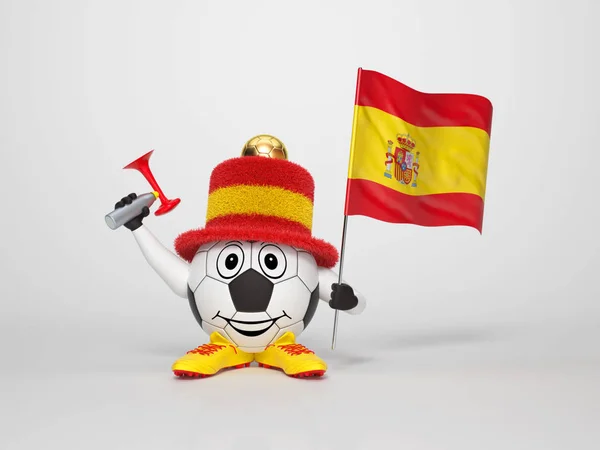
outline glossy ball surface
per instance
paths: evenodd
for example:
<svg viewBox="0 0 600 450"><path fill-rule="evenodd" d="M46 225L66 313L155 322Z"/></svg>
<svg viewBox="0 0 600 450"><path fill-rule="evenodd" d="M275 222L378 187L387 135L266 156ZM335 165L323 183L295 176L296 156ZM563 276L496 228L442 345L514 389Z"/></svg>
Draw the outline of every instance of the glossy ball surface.
<svg viewBox="0 0 600 450"><path fill-rule="evenodd" d="M244 351L259 352L286 332L291 331L298 337L312 320L319 301L318 290L318 267L312 255L304 251L289 246L265 242L233 241L221 241L204 245L199 249L191 263L188 281L188 297L193 314L204 331L208 334L217 331Z"/></svg>
<svg viewBox="0 0 600 450"><path fill-rule="evenodd" d="M254 137L247 141L243 147L241 156L258 156L288 160L288 153L286 148L282 141L275 137L270 135L262 134Z"/></svg>

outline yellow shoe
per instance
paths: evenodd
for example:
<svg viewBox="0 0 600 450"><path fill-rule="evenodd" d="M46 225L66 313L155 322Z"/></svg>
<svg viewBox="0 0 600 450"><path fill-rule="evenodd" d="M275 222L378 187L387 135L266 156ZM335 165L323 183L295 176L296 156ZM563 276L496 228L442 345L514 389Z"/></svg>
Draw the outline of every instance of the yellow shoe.
<svg viewBox="0 0 600 450"><path fill-rule="evenodd" d="M310 350L300 344L295 343L295 336L292 332L287 332L274 343L266 347L264 351L255 355L255 359L259 364L260 367L270 368L271 367L281 369L288 375L294 377L319 377L323 375L327 369L327 364Z"/></svg>
<svg viewBox="0 0 600 450"><path fill-rule="evenodd" d="M179 359L173 364L172 369L175 375L179 377L205 377L213 375L223 369L233 367L239 368L248 367L254 359L254 355L242 351L217 332L213 332L210 336L210 344L204 344L186 353L186 355Z"/></svg>

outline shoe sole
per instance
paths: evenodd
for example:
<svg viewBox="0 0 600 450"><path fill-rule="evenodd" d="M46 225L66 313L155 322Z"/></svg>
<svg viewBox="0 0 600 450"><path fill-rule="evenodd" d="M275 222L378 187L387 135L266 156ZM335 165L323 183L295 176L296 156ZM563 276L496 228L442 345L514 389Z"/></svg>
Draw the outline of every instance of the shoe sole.
<svg viewBox="0 0 600 450"><path fill-rule="evenodd" d="M286 374L287 376L295 378L316 378L321 377L325 374L325 370L315 370L311 371L302 372L295 374ZM266 365L268 364L258 363L259 367L281 371L285 373L282 369L274 366Z"/></svg>
<svg viewBox="0 0 600 450"><path fill-rule="evenodd" d="M244 363L246 364L241 364L224 368L213 374L207 374L196 372L181 370L173 370L174 375L180 378L205 378L213 376L225 370L240 369L246 367L250 367L251 363Z"/></svg>

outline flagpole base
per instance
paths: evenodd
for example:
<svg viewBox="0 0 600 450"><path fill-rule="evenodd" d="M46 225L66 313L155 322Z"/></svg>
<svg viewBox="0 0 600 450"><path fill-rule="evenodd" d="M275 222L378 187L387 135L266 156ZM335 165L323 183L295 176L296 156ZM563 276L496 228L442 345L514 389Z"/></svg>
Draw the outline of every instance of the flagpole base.
<svg viewBox="0 0 600 450"><path fill-rule="evenodd" d="M333 331L332 341L331 348L333 350L335 349L336 343L337 330L338 324L339 310L335 310L334 324Z"/></svg>
<svg viewBox="0 0 600 450"><path fill-rule="evenodd" d="M338 284L342 284L342 276L344 260L345 248L346 236L347 226L347 222L348 216L344 215L343 229L342 236L342 241L340 253L340 262L338 278ZM333 331L332 341L332 345L331 349L334 350L336 345L336 341L338 325L339 317L339 310L335 310L334 322Z"/></svg>

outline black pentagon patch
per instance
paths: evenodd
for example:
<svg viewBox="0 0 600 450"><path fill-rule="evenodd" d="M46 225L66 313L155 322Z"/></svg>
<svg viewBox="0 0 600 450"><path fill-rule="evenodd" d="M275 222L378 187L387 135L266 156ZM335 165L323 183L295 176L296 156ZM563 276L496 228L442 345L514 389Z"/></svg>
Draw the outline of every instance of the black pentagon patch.
<svg viewBox="0 0 600 450"><path fill-rule="evenodd" d="M187 295L192 312L196 320L200 325L202 328L202 319L200 315L199 311L197 307L194 294L188 284L187 289Z"/></svg>
<svg viewBox="0 0 600 450"><path fill-rule="evenodd" d="M273 291L274 286L272 282L254 269L249 269L229 283L229 289L232 301L235 307L238 312L263 312L267 310Z"/></svg>
<svg viewBox="0 0 600 450"><path fill-rule="evenodd" d="M311 292L310 301L307 310L303 319L305 329L308 326L315 314L319 301L319 285L317 284L316 288Z"/></svg>

